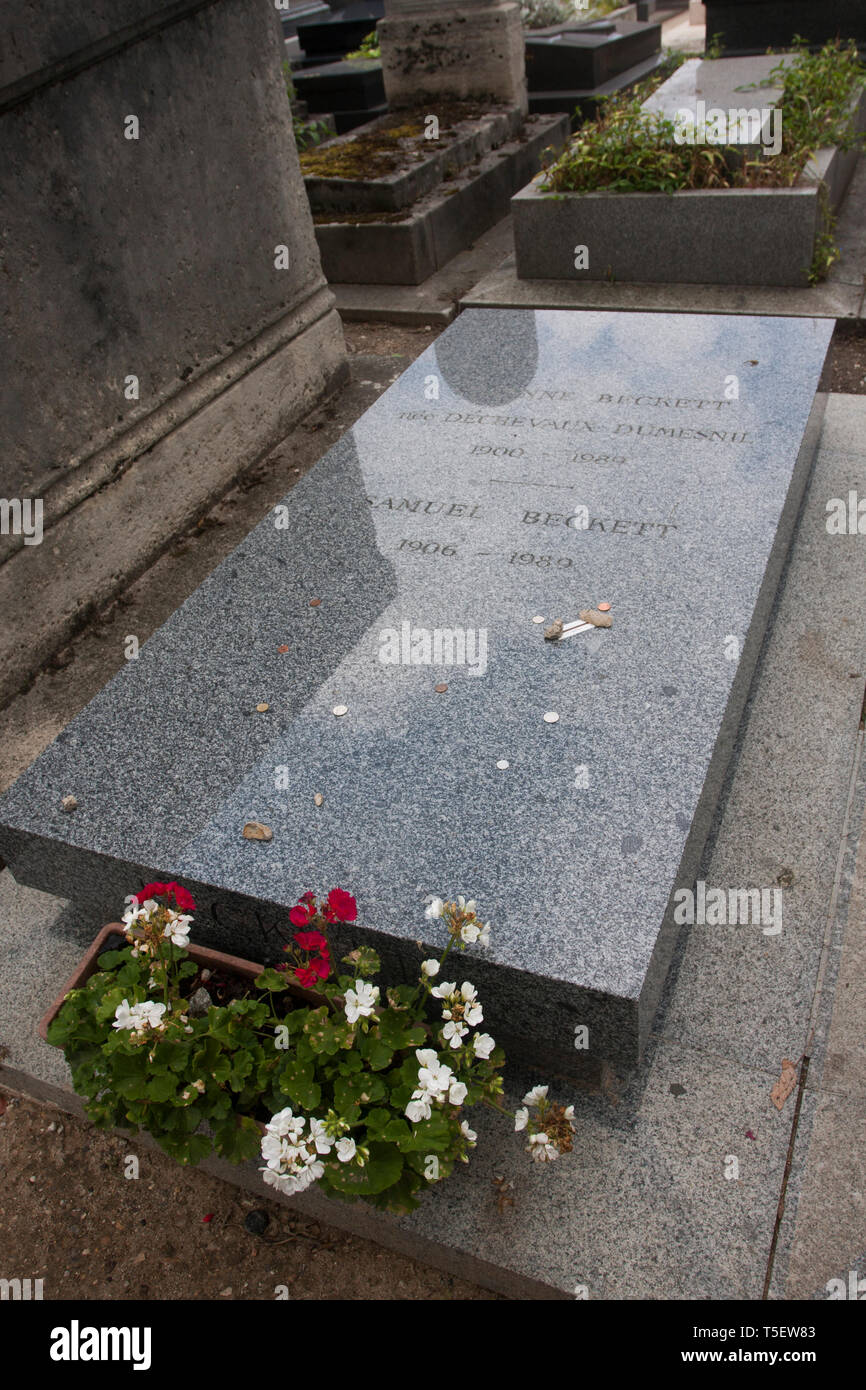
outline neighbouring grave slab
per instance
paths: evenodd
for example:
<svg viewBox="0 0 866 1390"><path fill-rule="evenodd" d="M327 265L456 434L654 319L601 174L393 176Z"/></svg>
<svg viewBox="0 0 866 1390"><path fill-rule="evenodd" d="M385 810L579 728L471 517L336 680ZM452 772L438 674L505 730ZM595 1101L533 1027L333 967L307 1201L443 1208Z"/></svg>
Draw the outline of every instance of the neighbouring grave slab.
<svg viewBox="0 0 866 1390"><path fill-rule="evenodd" d="M439 137L426 140L423 110L412 117L405 111L368 124L364 131L355 131L353 136L331 141L303 155L301 161L305 187L313 212L390 212L406 207L433 190L445 177L477 161L522 131L523 119L516 109L503 109L480 113L470 106L440 109Z"/></svg>
<svg viewBox="0 0 866 1390"><path fill-rule="evenodd" d="M430 894L471 893L494 925L491 949L453 963L479 986L489 1029L522 1055L576 1072L588 1054L575 1048L575 1029L589 1028L589 1056L635 1064L649 1030L673 946L672 890L693 883L807 478L825 399L815 395L833 324L812 319L482 310L465 312L234 551L0 800L0 852L19 881L90 905L96 923L116 916L123 894L152 877L183 879L199 898L198 939L270 959L278 948L273 929L302 891L340 883L357 893L361 925L336 943L341 948L366 937L408 979L440 937L422 915ZM613 627L551 645L533 618L569 618L601 599L612 603ZM270 843L245 841L241 827L252 818L272 826ZM738 399L725 392L731 374L739 379Z"/></svg>
<svg viewBox="0 0 866 1390"><path fill-rule="evenodd" d="M520 279L600 280L657 283L808 286L816 241L825 224L825 208L834 213L842 203L859 156L858 150L819 149L792 186L740 187L680 190L673 192L545 191L543 172L512 199L517 273ZM776 86L760 87L770 69L784 59L779 54L759 57L688 61L642 105L649 113L660 112L673 119L679 109L721 109L729 122L740 111L767 112L765 131L772 135L772 110L780 94ZM866 100L862 87L852 102L856 129L866 129ZM747 141L740 146L744 155L751 149Z"/></svg>
<svg viewBox="0 0 866 1390"><path fill-rule="evenodd" d="M582 26L562 25L529 32L525 38L527 82L530 93L552 90L587 90L599 87L659 52L661 44L661 25L621 21L599 22Z"/></svg>
<svg viewBox="0 0 866 1390"><path fill-rule="evenodd" d="M568 112L571 117L572 129L576 129L586 121L594 119L598 115L604 98L626 90L645 78L664 62L664 55L660 52L637 64L597 87L585 89L571 88L559 91L555 90L531 91L529 95L529 108L531 113Z"/></svg>
<svg viewBox="0 0 866 1390"><path fill-rule="evenodd" d="M435 186L429 188L429 177L437 171L424 155L418 160L419 190L415 200L391 210L356 211L355 194L381 204L386 198L405 198L411 181L396 186L390 178L366 180L364 189L344 187L346 212L339 209L335 179L330 181L328 209L313 215L325 275L335 283L420 285L508 213L512 196L539 167L546 148L561 149L568 135L568 118L562 114L532 116L514 132L512 119L520 114L514 109L502 113L505 124L494 137L500 140L505 127L512 128L512 137L478 155L462 168L454 167L471 157L471 144L453 143L453 160L447 162ZM495 123L495 111L475 123L476 134L489 139Z"/></svg>
<svg viewBox="0 0 866 1390"><path fill-rule="evenodd" d="M298 25L297 36L307 58L320 62L332 56L341 56L358 48L367 35L374 31L378 22L384 15L384 0L364 0L364 2L352 5Z"/></svg>
<svg viewBox="0 0 866 1390"><path fill-rule="evenodd" d="M311 113L349 111L365 112L364 121L370 120L371 109L384 104L385 95L381 63L377 60L346 60L298 71L292 77L298 97L305 101Z"/></svg>

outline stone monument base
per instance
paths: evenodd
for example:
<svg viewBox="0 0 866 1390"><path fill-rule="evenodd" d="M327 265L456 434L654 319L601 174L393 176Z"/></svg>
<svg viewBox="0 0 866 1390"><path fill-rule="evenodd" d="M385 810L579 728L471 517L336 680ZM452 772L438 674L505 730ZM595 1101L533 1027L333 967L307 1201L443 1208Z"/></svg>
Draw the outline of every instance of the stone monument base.
<svg viewBox="0 0 866 1390"><path fill-rule="evenodd" d="M528 109L524 63L524 35L518 6L511 3L477 8L437 9L432 17L426 10L383 19L377 25L386 91L390 109L418 105L419 99L480 100L483 96L493 102L519 106L524 115Z"/></svg>

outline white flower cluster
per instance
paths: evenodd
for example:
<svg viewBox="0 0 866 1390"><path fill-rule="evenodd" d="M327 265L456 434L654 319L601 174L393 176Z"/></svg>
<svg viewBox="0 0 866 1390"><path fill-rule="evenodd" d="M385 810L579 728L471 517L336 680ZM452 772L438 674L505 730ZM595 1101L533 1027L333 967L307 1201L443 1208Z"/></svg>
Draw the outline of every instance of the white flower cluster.
<svg viewBox="0 0 866 1390"><path fill-rule="evenodd" d="M349 1023L354 1024L361 1017L370 1017L373 1013L380 996L379 986L375 986L364 980L356 979L354 987L346 990L345 997L345 1014Z"/></svg>
<svg viewBox="0 0 866 1390"><path fill-rule="evenodd" d="M443 982L431 990L432 996L443 1001L443 1018L447 1021L441 1035L451 1048L460 1048L471 1027L475 1027L483 1021L483 1011L477 1000L477 989L469 982L465 982L458 988L455 982Z"/></svg>
<svg viewBox="0 0 866 1390"><path fill-rule="evenodd" d="M287 1194L298 1193L319 1179L325 1171L322 1159L336 1149L336 1156L341 1163L351 1162L356 1157L356 1143L350 1136L335 1138L330 1127L321 1119L295 1116L291 1108L287 1107L273 1116L261 1141L261 1154L267 1165L260 1170L266 1183Z"/></svg>
<svg viewBox="0 0 866 1390"><path fill-rule="evenodd" d="M138 1031L142 1031L148 1028L159 1029L162 1025L166 1008L165 1004L148 1001L130 1006L128 999L124 998L115 1010L115 1020L112 1027L118 1030L128 1029Z"/></svg>
<svg viewBox="0 0 866 1390"><path fill-rule="evenodd" d="M467 901L463 896L458 896L456 904L458 911L455 915L461 919L460 929L457 933L458 939L465 944L477 944L486 947L490 944L491 922L481 923L475 918L477 904L474 899ZM425 915L428 919L433 920L449 916L448 903L435 896L425 911Z"/></svg>
<svg viewBox="0 0 866 1390"><path fill-rule="evenodd" d="M190 925L193 920L192 914L185 914L166 908L167 920L162 933L163 937L168 939L174 944L185 948L189 946ZM126 898L126 909L121 918L129 933L138 921L148 922L152 914L159 910L160 905L155 899L147 899L140 906L133 895ZM139 942L134 948L132 954L136 957L140 954L147 954L147 943Z"/></svg>
<svg viewBox="0 0 866 1390"><path fill-rule="evenodd" d="M517 1110L515 1117L515 1131L520 1132L527 1129L530 1124L529 1107L537 1108L538 1114L533 1121L541 1126L537 1129L531 1128L528 1134L527 1150L535 1162L553 1161L559 1157L561 1150L544 1127L544 1112L549 1108L547 1100L548 1086L536 1085L523 1097L523 1106ZM572 1104L560 1112L557 1127L561 1129L565 1126L574 1131L574 1108ZM570 1139L566 1139L566 1148L570 1147Z"/></svg>
<svg viewBox="0 0 866 1390"><path fill-rule="evenodd" d="M454 1080L454 1071L448 1066L440 1062L436 1052L432 1049L416 1049L416 1057L419 1063L418 1084L405 1110L406 1117L414 1124L431 1117L433 1104L443 1103L447 1099L452 1105L462 1105L468 1092L465 1083Z"/></svg>

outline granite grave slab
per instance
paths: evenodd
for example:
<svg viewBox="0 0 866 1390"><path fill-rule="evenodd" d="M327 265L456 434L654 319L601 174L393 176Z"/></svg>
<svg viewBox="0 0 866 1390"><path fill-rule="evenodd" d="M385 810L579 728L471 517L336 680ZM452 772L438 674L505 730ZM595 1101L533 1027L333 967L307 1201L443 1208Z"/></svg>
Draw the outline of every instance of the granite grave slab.
<svg viewBox="0 0 866 1390"><path fill-rule="evenodd" d="M858 149L829 148L816 150L793 185L680 189L673 192L552 191L543 172L512 199L517 276L527 280L606 280L615 282L803 286L811 284L816 243L825 227L825 210L835 213L843 201L859 155ZM758 135L769 160L782 131L775 106L780 88L760 85L785 57L767 55L713 60L689 59L642 106L675 122L678 110L696 112L697 125L684 122L683 129L702 142L701 112L709 125L716 109L734 135L737 153L725 156L733 163L756 149ZM851 98L852 125L858 132L866 128L866 90L862 87Z"/></svg>
<svg viewBox="0 0 866 1390"><path fill-rule="evenodd" d="M488 1027L518 1054L581 1071L576 1029L587 1028L590 1058L638 1062L673 950L672 892L695 879L812 460L825 397L815 395L833 324L812 319L488 310L464 312L220 566L0 800L0 854L20 882L87 903L97 925L116 916L124 894L153 876L182 879L197 896L196 937L259 959L277 958L276 927L302 891L342 884L357 894L361 922L337 946L368 939L408 979L440 937L423 913L430 895L472 894L494 927L490 949L454 962L457 973L478 983ZM575 619L581 609L608 600L614 625L551 644L535 619ZM244 840L241 827L253 818L273 828L270 843Z"/></svg>
<svg viewBox="0 0 866 1390"><path fill-rule="evenodd" d="M659 52L661 41L661 25L621 21L602 21L584 26L560 26L528 33L525 44L527 80L530 93L551 90L585 90L599 87Z"/></svg>

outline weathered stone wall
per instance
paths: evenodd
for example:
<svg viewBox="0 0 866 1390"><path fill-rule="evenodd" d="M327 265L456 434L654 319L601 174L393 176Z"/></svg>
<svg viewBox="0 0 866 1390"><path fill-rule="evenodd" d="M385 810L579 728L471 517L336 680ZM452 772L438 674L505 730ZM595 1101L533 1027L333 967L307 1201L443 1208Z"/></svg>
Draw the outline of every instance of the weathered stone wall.
<svg viewBox="0 0 866 1390"><path fill-rule="evenodd" d="M4 327L9 363L0 388L3 452L0 494L44 499L45 545L24 547L21 536L0 535L0 602L34 586L53 616L35 638L29 666L73 626L83 602L100 602L121 579L114 556L111 583L92 573L91 593L54 594L60 565L47 569L53 528L69 523L97 493L140 471L138 530L127 548L130 573L142 570L166 539L269 448L338 379L345 366L341 328L322 271L298 162L281 64L283 55L277 11L267 0L1 0L3 61L0 67L0 139L4 153L3 202ZM83 516L64 541L63 556L74 562L76 539L93 547L94 526Z"/></svg>

